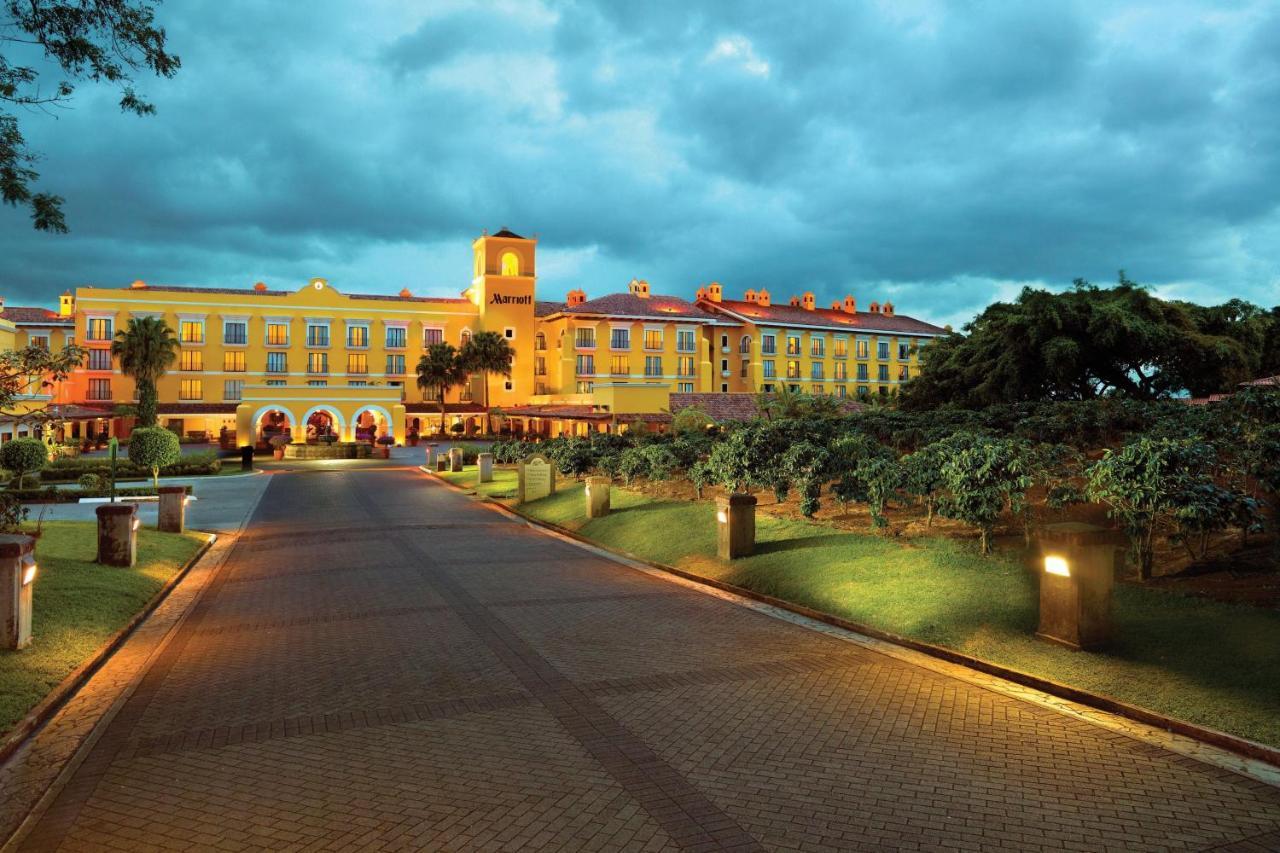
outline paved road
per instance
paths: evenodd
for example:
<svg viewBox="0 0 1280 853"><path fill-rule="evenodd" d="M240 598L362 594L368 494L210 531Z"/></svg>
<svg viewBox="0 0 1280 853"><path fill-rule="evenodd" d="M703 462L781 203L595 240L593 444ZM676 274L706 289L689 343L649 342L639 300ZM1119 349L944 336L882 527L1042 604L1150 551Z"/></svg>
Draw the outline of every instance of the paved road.
<svg viewBox="0 0 1280 853"><path fill-rule="evenodd" d="M1124 736L698 593L605 560L505 519L410 470L272 474L251 524L196 606L26 842L26 849L505 849L750 850L771 849L1205 849L1252 838L1260 850L1279 844L1280 790Z"/></svg>

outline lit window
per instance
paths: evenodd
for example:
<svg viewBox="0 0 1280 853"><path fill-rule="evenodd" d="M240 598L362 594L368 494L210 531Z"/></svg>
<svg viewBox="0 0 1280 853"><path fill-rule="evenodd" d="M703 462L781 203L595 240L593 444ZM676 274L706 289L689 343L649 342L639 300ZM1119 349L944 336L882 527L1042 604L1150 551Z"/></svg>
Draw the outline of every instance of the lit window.
<svg viewBox="0 0 1280 853"><path fill-rule="evenodd" d="M34 335L29 337L29 346L48 351L49 347L49 337L46 335Z"/></svg>
<svg viewBox="0 0 1280 853"><path fill-rule="evenodd" d="M824 339L819 337L813 337L811 340L811 357L819 358L824 357L825 343Z"/></svg>
<svg viewBox="0 0 1280 853"><path fill-rule="evenodd" d="M196 321L184 320L180 322L180 339L182 343L204 343L204 325L203 321Z"/></svg>
<svg viewBox="0 0 1280 853"><path fill-rule="evenodd" d="M314 374L327 374L329 369L328 366L328 354L324 352L313 352L308 354L308 361L307 372Z"/></svg>
<svg viewBox="0 0 1280 853"><path fill-rule="evenodd" d="M328 347L330 344L330 330L328 324L311 324L307 325L306 342L307 347Z"/></svg>
<svg viewBox="0 0 1280 853"><path fill-rule="evenodd" d="M801 351L801 339L797 336L787 336L787 355L799 355Z"/></svg>
<svg viewBox="0 0 1280 853"><path fill-rule="evenodd" d="M203 371L203 352L199 350L185 350L181 352L179 369L183 371Z"/></svg>
<svg viewBox="0 0 1280 853"><path fill-rule="evenodd" d="M534 349L538 351L545 351L547 347L546 337L544 333L538 332L535 336L535 340Z"/></svg>
<svg viewBox="0 0 1280 853"><path fill-rule="evenodd" d="M113 335L113 320L110 318L92 318L87 321L86 339L93 341L102 341L111 340Z"/></svg>
<svg viewBox="0 0 1280 853"><path fill-rule="evenodd" d="M906 381L910 378L908 365L899 365L898 380L901 381Z"/></svg>
<svg viewBox="0 0 1280 853"><path fill-rule="evenodd" d="M615 355L611 357L611 375L620 376L624 376L629 374L629 357L625 355Z"/></svg>
<svg viewBox="0 0 1280 853"><path fill-rule="evenodd" d="M501 276L519 276L519 259L516 253L508 251L501 255Z"/></svg>
<svg viewBox="0 0 1280 853"><path fill-rule="evenodd" d="M576 384L576 393L583 394L588 394L592 392L593 384L591 381L578 381Z"/></svg>
<svg viewBox="0 0 1280 853"><path fill-rule="evenodd" d="M268 323L266 329L267 336L266 340L268 346L287 346L289 341L289 326L285 323Z"/></svg>
<svg viewBox="0 0 1280 853"><path fill-rule="evenodd" d="M368 374L367 354L363 353L348 353L347 372L350 374Z"/></svg>
<svg viewBox="0 0 1280 853"><path fill-rule="evenodd" d="M689 356L679 356L677 360L677 375L683 377L691 377L695 375L695 361L693 357Z"/></svg>
<svg viewBox="0 0 1280 853"><path fill-rule="evenodd" d="M834 367L834 374L833 378L837 381L843 381L847 380L847 363L843 362L835 362Z"/></svg>
<svg viewBox="0 0 1280 853"><path fill-rule="evenodd" d="M182 400L201 400L203 396L203 385L202 380L196 379L182 379L180 382L180 389L179 398Z"/></svg>
<svg viewBox="0 0 1280 853"><path fill-rule="evenodd" d="M360 325L348 326L347 333L347 346L354 348L366 348L369 344L369 330L368 326Z"/></svg>
<svg viewBox="0 0 1280 853"><path fill-rule="evenodd" d="M546 376L546 360L544 356L535 356L534 363L534 372L536 376Z"/></svg>
<svg viewBox="0 0 1280 853"><path fill-rule="evenodd" d="M848 340L845 338L835 338L833 344L833 356L836 358L846 358L848 353Z"/></svg>
<svg viewBox="0 0 1280 853"><path fill-rule="evenodd" d="M662 364L662 358L659 356L645 356L645 376L650 377L658 377L663 375Z"/></svg>
<svg viewBox="0 0 1280 853"><path fill-rule="evenodd" d="M864 339L858 339L856 342L856 357L860 359L864 359L868 357L869 351L869 342Z"/></svg>
<svg viewBox="0 0 1280 853"><path fill-rule="evenodd" d="M224 359L223 370L227 372L244 372L246 369L245 354L243 351L229 351L224 353Z"/></svg>
<svg viewBox="0 0 1280 853"><path fill-rule="evenodd" d="M389 354L386 358L387 360L385 372L389 375L401 375L405 373L405 356L401 354Z"/></svg>
<svg viewBox="0 0 1280 853"><path fill-rule="evenodd" d="M661 350L663 346L663 339L662 330L658 329L646 329L644 333L644 348L647 350Z"/></svg>
<svg viewBox="0 0 1280 853"><path fill-rule="evenodd" d="M814 384L812 387L812 393L815 395L820 395L824 394L824 386L820 384Z"/></svg>
<svg viewBox="0 0 1280 853"><path fill-rule="evenodd" d="M800 377L800 362L796 361L787 361L787 378L794 379Z"/></svg>

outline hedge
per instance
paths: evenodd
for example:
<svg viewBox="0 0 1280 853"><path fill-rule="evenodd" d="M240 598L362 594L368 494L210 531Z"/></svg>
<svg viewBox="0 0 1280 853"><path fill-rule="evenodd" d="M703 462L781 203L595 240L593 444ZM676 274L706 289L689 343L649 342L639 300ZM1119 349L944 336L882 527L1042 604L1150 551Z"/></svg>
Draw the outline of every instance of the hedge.
<svg viewBox="0 0 1280 853"><path fill-rule="evenodd" d="M81 475L92 473L106 481L111 476L109 459L60 458L49 463L41 473L41 481L45 483L76 483ZM209 451L183 456L179 463L161 468L161 476L193 476L217 474L221 469L221 460L215 451ZM147 468L133 464L121 457L117 462L116 474L117 480L126 479L149 478L152 472Z"/></svg>
<svg viewBox="0 0 1280 853"><path fill-rule="evenodd" d="M51 485L40 489L4 490L1 494L13 496L23 503L75 503L84 497L107 497L107 489L101 488L96 490L72 489L57 489ZM116 493L117 498L156 496L156 491L150 487L131 487L129 488L117 488ZM194 489L188 484L185 488L187 494L191 494Z"/></svg>

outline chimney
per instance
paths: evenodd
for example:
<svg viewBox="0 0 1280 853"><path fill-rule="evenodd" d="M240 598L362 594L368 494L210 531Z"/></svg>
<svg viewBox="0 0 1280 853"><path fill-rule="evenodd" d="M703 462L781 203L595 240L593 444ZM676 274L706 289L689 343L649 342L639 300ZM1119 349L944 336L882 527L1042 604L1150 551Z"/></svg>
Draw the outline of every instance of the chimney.
<svg viewBox="0 0 1280 853"><path fill-rule="evenodd" d="M264 282L256 282L253 287L254 291L259 292L264 292L268 289Z"/></svg>
<svg viewBox="0 0 1280 853"><path fill-rule="evenodd" d="M1 313L4 309L4 297L0 295L0 311Z"/></svg>
<svg viewBox="0 0 1280 853"><path fill-rule="evenodd" d="M756 295L756 304L763 307L770 307L771 303L771 297L769 293L766 289L762 288Z"/></svg>
<svg viewBox="0 0 1280 853"><path fill-rule="evenodd" d="M135 281L130 285L131 289L141 289L146 287L146 282L140 279Z"/></svg>
<svg viewBox="0 0 1280 853"><path fill-rule="evenodd" d="M887 316L894 316L894 305L890 302L886 301L882 307L882 313Z"/></svg>
<svg viewBox="0 0 1280 853"><path fill-rule="evenodd" d="M413 295L407 287L400 290L398 295L402 298L409 298Z"/></svg>
<svg viewBox="0 0 1280 853"><path fill-rule="evenodd" d="M842 307L842 303L838 300L834 300L831 304L831 311L840 311Z"/></svg>
<svg viewBox="0 0 1280 853"><path fill-rule="evenodd" d="M568 292L567 297L567 306L571 307L583 304L586 300L586 293L581 289L575 289Z"/></svg>
<svg viewBox="0 0 1280 853"><path fill-rule="evenodd" d="M744 301L750 303L754 303L757 301L757 297L756 293L754 289L747 289L744 294Z"/></svg>
<svg viewBox="0 0 1280 853"><path fill-rule="evenodd" d="M75 298L71 291L67 290L60 296L59 314L63 317L70 317L74 315ZM0 307L2 307L2 300L0 300Z"/></svg>
<svg viewBox="0 0 1280 853"><path fill-rule="evenodd" d="M850 295L846 295L843 302L843 312L850 314L856 314L856 299Z"/></svg>
<svg viewBox="0 0 1280 853"><path fill-rule="evenodd" d="M629 284L629 292L634 295L640 298L645 299L649 298L650 292L650 288L647 281L633 278Z"/></svg>
<svg viewBox="0 0 1280 853"><path fill-rule="evenodd" d="M802 300L802 305L805 310L812 311L816 308L815 296L812 292L804 292Z"/></svg>
<svg viewBox="0 0 1280 853"><path fill-rule="evenodd" d="M792 296L789 300L789 305L792 307L800 307L800 298L797 296Z"/></svg>
<svg viewBox="0 0 1280 853"><path fill-rule="evenodd" d="M709 301L718 303L722 301L722 286L717 282L712 282L707 288Z"/></svg>
<svg viewBox="0 0 1280 853"><path fill-rule="evenodd" d="M869 311L874 314L875 313L879 313L879 309L880 307L878 302L872 301L869 306Z"/></svg>
<svg viewBox="0 0 1280 853"><path fill-rule="evenodd" d="M708 298L707 291L705 287L700 287L696 292L695 297L695 301L700 300L704 300Z"/></svg>

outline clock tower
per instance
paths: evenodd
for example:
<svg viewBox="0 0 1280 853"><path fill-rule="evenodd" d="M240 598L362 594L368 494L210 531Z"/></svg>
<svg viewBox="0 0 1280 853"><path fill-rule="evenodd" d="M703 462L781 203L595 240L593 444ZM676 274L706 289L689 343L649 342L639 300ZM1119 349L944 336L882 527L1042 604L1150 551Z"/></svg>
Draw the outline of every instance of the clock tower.
<svg viewBox="0 0 1280 853"><path fill-rule="evenodd" d="M533 395L534 387L534 366L532 346L537 327L535 312L535 265L536 239L525 238L505 228L492 235L484 234L473 242L473 278L468 294L478 309L480 330L494 332L504 337L515 352L510 381L500 376L490 376L489 399L491 406L510 406Z"/></svg>

